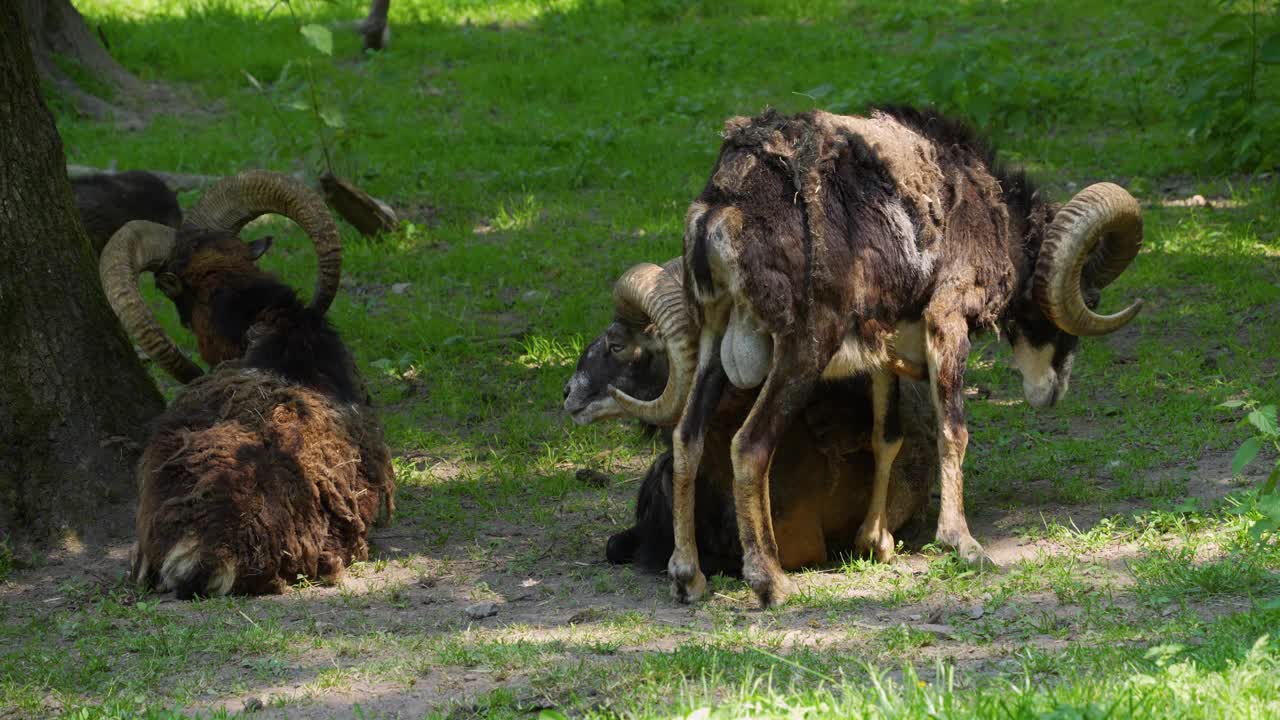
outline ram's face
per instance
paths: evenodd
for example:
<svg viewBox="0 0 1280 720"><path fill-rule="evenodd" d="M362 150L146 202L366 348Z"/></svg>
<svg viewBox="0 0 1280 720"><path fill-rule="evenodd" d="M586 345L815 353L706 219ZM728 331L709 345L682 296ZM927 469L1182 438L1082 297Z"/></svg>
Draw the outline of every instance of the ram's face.
<svg viewBox="0 0 1280 720"><path fill-rule="evenodd" d="M623 417L624 413L609 391L610 385L638 399L653 399L661 393L667 382L666 354L651 332L630 328L619 322L614 322L584 349L573 375L564 388L564 409L577 424L587 424L613 418Z"/></svg>
<svg viewBox="0 0 1280 720"><path fill-rule="evenodd" d="M156 273L156 285L175 305L183 325L191 329L196 303L207 302L213 289L223 285L225 277L258 275L256 262L272 244L272 237L268 236L246 243L232 233L217 231L184 232L179 234L180 251L169 261L169 271Z"/></svg>
<svg viewBox="0 0 1280 720"><path fill-rule="evenodd" d="M1006 329L1013 351L1013 365L1022 375L1024 396L1031 406L1037 408L1051 407L1067 393L1079 338L1057 328L1033 302L1024 302ZM1086 301L1091 308L1098 304L1098 291L1086 292Z"/></svg>
<svg viewBox="0 0 1280 720"><path fill-rule="evenodd" d="M168 265L168 271L157 273L155 277L157 287L173 302L182 324L195 334L201 355L211 365L241 357L244 350L242 337L230 337L214 320L214 305L219 298L225 300L232 288L248 280L263 276L254 264L273 243L270 236L246 243L234 234L222 231L184 232L179 235L179 249Z"/></svg>
<svg viewBox="0 0 1280 720"><path fill-rule="evenodd" d="M1031 406L1037 408L1051 407L1067 393L1077 338L1060 332L1054 340L1043 344L1036 344L1021 336L1013 342L1014 366L1020 371L1023 381L1024 397Z"/></svg>

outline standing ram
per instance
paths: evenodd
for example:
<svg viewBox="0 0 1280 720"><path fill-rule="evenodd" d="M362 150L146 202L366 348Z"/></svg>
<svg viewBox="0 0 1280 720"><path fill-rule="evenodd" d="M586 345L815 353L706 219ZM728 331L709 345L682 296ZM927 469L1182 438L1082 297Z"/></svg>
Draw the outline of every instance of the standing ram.
<svg viewBox="0 0 1280 720"><path fill-rule="evenodd" d="M391 516L394 484L389 454L351 355L323 315L338 289L342 255L337 228L319 196L286 176L254 171L220 181L196 205L179 231L144 221L130 222L111 239L99 260L102 285L121 323L150 357L186 386L157 422L138 465L139 505L131 574L137 583L184 597L278 592L301 577L333 581L352 561L367 557L369 526ZM265 213L280 213L297 222L313 241L319 259L317 288L310 306L304 306L294 291L255 265L271 238L245 243L236 236L246 223ZM155 272L157 284L176 306L182 322L194 332L202 358L213 368L205 375L174 344L152 317L136 287L139 273Z"/></svg>
<svg viewBox="0 0 1280 720"><path fill-rule="evenodd" d="M669 387L655 400L646 402L617 391L614 398L628 411L655 422L680 418L673 446L674 549L668 567L678 599L690 602L706 590L694 536L694 485L711 419L727 385L761 390L732 442L733 483L746 577L763 606L784 602L793 586L780 567L769 505L768 473L774 452L820 380L870 373L873 399L872 448L876 458L875 491L857 543L881 559L892 553L893 539L884 517L890 468L901 446L900 430L891 412L898 362L926 367L935 409L942 498L936 538L973 564L985 561L985 551L970 534L964 514L961 469L968 438L963 406L963 376L972 332L995 328L1008 336L1029 404L1050 406L1065 394L1078 337L1113 332L1138 314L1140 301L1111 316L1095 313L1100 290L1120 275L1140 250L1142 231L1139 206L1123 188L1107 183L1087 187L1063 207L1047 203L1022 173L1004 170L988 147L966 126L928 111L892 107L860 118L817 111L789 117L770 111L754 119L731 118L713 174L685 217L684 296L699 328L698 341L672 351Z"/></svg>
<svg viewBox="0 0 1280 720"><path fill-rule="evenodd" d="M770 485L770 503L781 565L787 570L815 565L852 550L859 522L870 502L874 461L869 452L870 398L864 377L825 382L783 437L771 471L779 481ZM645 263L631 268L614 284L614 321L582 351L575 372L565 387L564 409L577 424L628 417L609 391L611 385L633 397L653 398L668 386L668 347L671 337L694 343L684 309L679 258L663 267ZM733 473L729 442L754 401L755 391L730 389L723 396L712 422L696 482L696 527L700 566L707 573L741 574L742 560L732 496ZM923 384L903 385L900 405L906 438L899 461L895 464L887 498L888 526L895 531L909 522L921 526L937 469L931 404ZM652 463L639 489L633 526L610 537L605 552L612 563L634 563L649 571L664 569L672 551L672 455L667 450ZM670 444L671 425L657 429Z"/></svg>

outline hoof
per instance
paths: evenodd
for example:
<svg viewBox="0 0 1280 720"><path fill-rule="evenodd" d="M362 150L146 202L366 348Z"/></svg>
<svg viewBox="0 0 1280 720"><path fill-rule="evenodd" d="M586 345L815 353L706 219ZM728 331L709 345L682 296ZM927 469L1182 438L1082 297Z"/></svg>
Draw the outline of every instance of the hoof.
<svg viewBox="0 0 1280 720"><path fill-rule="evenodd" d="M980 543L967 533L955 536L947 535L940 531L937 537L938 544L954 549L961 560L970 566L980 570L993 570L998 568L994 561L989 557Z"/></svg>
<svg viewBox="0 0 1280 720"><path fill-rule="evenodd" d="M759 602L761 609L767 609L783 605L796 590L796 584L784 574L775 577L749 583Z"/></svg>
<svg viewBox="0 0 1280 720"><path fill-rule="evenodd" d="M682 562L673 555L669 563L668 571L673 583L673 595L678 602L687 604L699 601L706 593L706 578L695 563Z"/></svg>
<svg viewBox="0 0 1280 720"><path fill-rule="evenodd" d="M882 527L871 529L865 525L860 529L855 544L855 549L859 554L870 555L878 562L884 563L892 559L895 549L895 541L892 533Z"/></svg>
<svg viewBox="0 0 1280 720"><path fill-rule="evenodd" d="M755 594L763 610L784 604L797 587L781 568L776 559L749 553L744 559L743 568L743 575Z"/></svg>

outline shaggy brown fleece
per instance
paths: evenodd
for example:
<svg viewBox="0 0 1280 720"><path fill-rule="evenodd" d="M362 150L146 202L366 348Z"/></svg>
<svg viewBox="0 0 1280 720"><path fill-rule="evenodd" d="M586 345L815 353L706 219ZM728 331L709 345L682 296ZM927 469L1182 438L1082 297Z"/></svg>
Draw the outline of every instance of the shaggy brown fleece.
<svg viewBox="0 0 1280 720"><path fill-rule="evenodd" d="M192 383L159 421L139 466L140 503L133 575L137 581L180 596L279 592L300 578L334 581L351 562L368 557L367 533L371 524L388 520L393 509L394 475L378 421L366 406L335 401L331 397L268 372L229 363Z"/></svg>

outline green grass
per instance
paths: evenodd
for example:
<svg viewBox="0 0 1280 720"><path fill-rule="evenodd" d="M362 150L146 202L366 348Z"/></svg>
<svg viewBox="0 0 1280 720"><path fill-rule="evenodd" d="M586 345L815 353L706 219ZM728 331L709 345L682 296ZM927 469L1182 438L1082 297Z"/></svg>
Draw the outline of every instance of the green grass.
<svg viewBox="0 0 1280 720"><path fill-rule="evenodd" d="M1275 403L1280 382L1280 190L1269 176L1226 175L1215 146L1189 137L1188 89L1204 77L1234 72L1240 59L1203 35L1223 10L1210 0L1170 8L1138 2L686 2L395 0L391 49L359 63L355 34L336 30L334 59L313 52L296 26L360 18L361 2L294 2L298 20L270 0L78 0L77 6L108 39L115 57L146 80L176 84L183 99L153 115L145 132L126 133L80 118L53 102L69 163L219 175L253 167L312 174L320 170L320 132L304 102L308 63L324 107L341 111L347 128L323 130L338 169L399 210L406 221L394 235L370 242L344 227L344 286L330 313L373 385L400 482L395 525L378 535L378 556L353 568L341 587L299 586L282 597L177 603L135 594L117 574L77 565L28 571L0 545L0 715L92 718L236 715L247 696L266 699L264 714L328 717L619 716L808 717L1269 717L1278 709L1280 552L1247 537L1253 502L1229 476L1230 455L1247 434L1217 403L1244 396ZM884 101L930 102L975 119L1057 199L1094 180L1120 180L1145 202L1146 249L1106 296L1105 309L1140 295L1148 307L1118 336L1083 341L1069 395L1051 412L1028 409L1002 339L979 339L969 365L967 504L984 542L1021 542L1021 553L998 574L976 574L932 549L883 566L856 559L800 575L801 593L785 608L760 613L742 582L713 577L711 599L692 610L674 605L663 579L601 563L604 540L631 518L635 488L656 445L626 425L573 426L558 412L562 388L583 345L609 322L611 282L634 261L662 261L679 253L682 214L713 164L724 119L764 108L854 110ZM279 236L263 264L308 293L315 264L302 236L274 220L246 232ZM573 476L584 465L615 476L611 488L585 488ZM501 602L498 617L470 623L461 608L484 599ZM1276 102L1280 73L1266 65L1258 78L1260 102ZM190 349L172 311L149 293L164 323ZM1202 192L1213 208L1164 204ZM1263 26L1275 27L1274 5L1264 4Z"/></svg>

